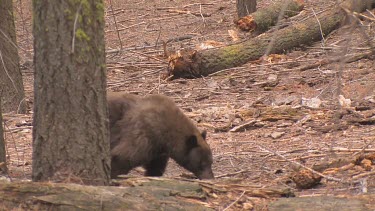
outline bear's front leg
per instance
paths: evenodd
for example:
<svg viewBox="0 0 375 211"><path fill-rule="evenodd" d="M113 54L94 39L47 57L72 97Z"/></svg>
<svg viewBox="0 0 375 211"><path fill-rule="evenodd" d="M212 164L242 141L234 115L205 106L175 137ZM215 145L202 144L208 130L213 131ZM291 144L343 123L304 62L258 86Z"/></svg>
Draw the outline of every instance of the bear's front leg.
<svg viewBox="0 0 375 211"><path fill-rule="evenodd" d="M162 176L165 171L167 165L168 159L169 161L169 156L165 155L166 156L159 156L150 161L148 164L144 165L145 170L146 168L145 176Z"/></svg>

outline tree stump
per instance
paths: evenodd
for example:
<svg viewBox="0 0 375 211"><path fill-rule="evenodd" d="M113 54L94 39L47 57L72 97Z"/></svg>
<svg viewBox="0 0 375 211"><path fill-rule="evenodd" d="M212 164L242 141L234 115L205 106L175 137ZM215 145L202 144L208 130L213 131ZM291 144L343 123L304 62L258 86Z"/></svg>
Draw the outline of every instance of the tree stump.
<svg viewBox="0 0 375 211"><path fill-rule="evenodd" d="M256 11L257 0L237 0L236 4L237 8L237 12L238 18L241 18L250 14Z"/></svg>

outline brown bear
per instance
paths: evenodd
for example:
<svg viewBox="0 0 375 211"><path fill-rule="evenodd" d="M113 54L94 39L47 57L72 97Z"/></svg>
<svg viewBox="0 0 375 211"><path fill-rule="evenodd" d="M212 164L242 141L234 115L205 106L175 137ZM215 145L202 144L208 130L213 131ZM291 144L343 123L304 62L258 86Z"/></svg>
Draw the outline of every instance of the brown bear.
<svg viewBox="0 0 375 211"><path fill-rule="evenodd" d="M170 157L183 167L193 173L200 179L210 179L214 178L211 166L212 164L212 153L210 148L206 141L206 131L200 132L191 120L187 117L182 112L170 98L160 95L150 95L142 98L137 96L120 92L121 93L108 93L108 99L110 130L111 158L111 167L112 165L111 177L114 178L121 174L126 174L132 169L139 166L143 166L146 169L145 176L162 176L164 172Z"/></svg>

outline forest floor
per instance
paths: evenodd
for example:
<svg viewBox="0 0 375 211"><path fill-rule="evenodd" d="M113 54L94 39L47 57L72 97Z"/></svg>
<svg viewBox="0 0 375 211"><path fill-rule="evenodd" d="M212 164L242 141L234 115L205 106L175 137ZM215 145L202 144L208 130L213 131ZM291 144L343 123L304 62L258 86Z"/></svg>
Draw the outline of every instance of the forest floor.
<svg viewBox="0 0 375 211"><path fill-rule="evenodd" d="M208 40L213 40L227 45L233 42L228 30L235 30L241 39L247 39L252 35L237 30L233 22L236 17L235 0L202 1L194 0L150 0L146 1L114 0L107 0L106 17L106 38L108 81L108 91L125 91L142 95L160 93L171 97L200 128L208 130L208 142L212 149L214 158L213 169L217 180L249 187L264 188L268 187L289 188L298 196L325 195L358 195L366 192L375 193L375 166L358 164L347 168L334 167L329 175L342 181L333 181L327 176L314 188L299 190L290 178L297 169L344 159L355 160L357 155L375 153L374 121L375 107L375 76L373 60L364 59L348 63L336 62L301 71L300 68L323 60L366 51L370 48L366 39L374 37L373 21L365 19L355 26L351 25L344 26L325 37L324 41L288 51L283 55L276 55L210 76L194 79L180 79L169 81L163 80L169 63L165 57L162 42L182 37L189 38L181 41L172 41L167 44L168 51L172 52L182 49L191 49ZM28 114L22 115L10 113L4 114L8 156L11 175L14 179L31 179L33 85L31 11L31 1L18 1L15 5L17 21L16 22L24 83L29 110ZM238 190L220 195L219 200L214 197L208 199L207 203L219 210L226 209L230 204L229 210L244 209L248 206L269 200L267 198L248 196L246 192ZM305 9L297 16L285 21L290 24L301 21L333 5L335 0L306 1ZM171 161L164 177L185 177L189 173ZM258 7L265 7L273 2L269 0L263 0L258 2ZM374 14L369 11L362 14L373 18ZM138 176L142 170L137 169L131 173ZM239 131L228 131L238 126L242 126ZM339 107L339 94L344 103ZM122 46L122 52L115 51Z"/></svg>

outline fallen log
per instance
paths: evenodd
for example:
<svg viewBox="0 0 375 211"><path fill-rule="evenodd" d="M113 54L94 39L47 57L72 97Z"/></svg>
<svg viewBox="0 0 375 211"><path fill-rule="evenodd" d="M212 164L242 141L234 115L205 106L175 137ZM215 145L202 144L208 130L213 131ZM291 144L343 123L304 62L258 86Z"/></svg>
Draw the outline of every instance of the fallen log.
<svg viewBox="0 0 375 211"><path fill-rule="evenodd" d="M6 182L0 178L0 210L210 210L217 209L220 201L228 199L228 195L235 196L234 193L242 192L245 197L254 197L266 199L273 199L283 197L294 197L295 195L290 188L283 187L261 187L257 185L250 185L238 184L237 180L232 181L228 180L214 181L199 181L187 179L174 179L159 177L137 177L125 176L126 179L113 180L114 184L119 185L121 187L105 186L87 186L74 184L54 183L18 182Z"/></svg>
<svg viewBox="0 0 375 211"><path fill-rule="evenodd" d="M328 195L319 196L295 198L286 198L280 199L274 202L269 205L269 211L290 210L302 210L306 211L327 210L353 211L367 211L374 210L375 206L374 198L375 196L374 194L365 195L349 196L351 195L343 196L326 196Z"/></svg>
<svg viewBox="0 0 375 211"><path fill-rule="evenodd" d="M152 181L141 186L127 187L87 186L74 184L52 183L18 182L8 182L0 181L0 210L212 210L208 207L204 206L205 195L198 183L186 182L168 180L170 181Z"/></svg>
<svg viewBox="0 0 375 211"><path fill-rule="evenodd" d="M347 14L343 7L347 10L357 12L361 12L369 6L375 3L375 0L345 0L342 4L323 12L316 17L312 17L302 22L284 28L273 33L263 34L255 38L236 44L223 47L197 51L189 51L181 52L175 55L170 56L167 75L173 79L178 78L194 78L208 75L221 70L242 65L252 60L258 59L262 56L269 50L268 54L273 54L282 53L288 50L303 44L307 45L319 40L326 36L339 26L346 18Z"/></svg>
<svg viewBox="0 0 375 211"><path fill-rule="evenodd" d="M304 8L304 4L303 0L289 0L285 1L283 0L271 5L270 6L258 9L257 11L249 15L240 18L234 21L235 23L241 30L246 31L256 32L258 34L262 33L268 30L268 29L276 24L279 18L280 13L284 13L283 17L291 17L296 15Z"/></svg>

